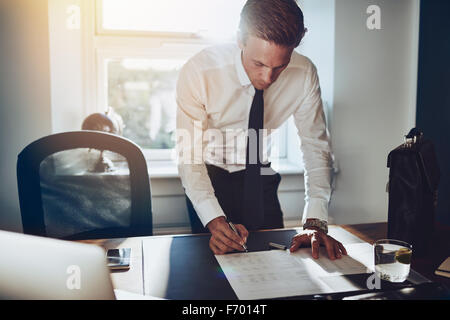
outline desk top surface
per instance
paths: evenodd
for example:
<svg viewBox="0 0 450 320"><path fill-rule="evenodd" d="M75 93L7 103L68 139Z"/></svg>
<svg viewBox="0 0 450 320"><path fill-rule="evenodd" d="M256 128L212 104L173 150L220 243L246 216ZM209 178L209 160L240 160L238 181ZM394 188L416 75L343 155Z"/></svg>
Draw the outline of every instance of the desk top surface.
<svg viewBox="0 0 450 320"><path fill-rule="evenodd" d="M170 235L116 239L92 240L83 242L94 243L107 249L128 247L133 249L129 271L112 272L112 280L115 288L141 294L145 294L173 299L236 299L234 292L218 266L217 262L208 245L210 235ZM330 234L344 244L364 241L372 243L377 239L386 238L386 223L376 223L376 224L329 226ZM279 229L273 230L253 232L248 239L248 247L250 251L268 250L268 241L275 242L289 246L292 238L296 233L298 229ZM156 261L143 255L143 239L151 239L152 241L146 241L146 246L153 244L157 248L171 248L165 249L164 261ZM147 279L144 279L144 268L155 268L155 266L165 266L165 268L157 268L151 272L145 272ZM433 277L432 273L425 270L417 270L427 277ZM445 283L447 279L443 280L440 276L438 280ZM158 283L164 282L165 286L161 287Z"/></svg>

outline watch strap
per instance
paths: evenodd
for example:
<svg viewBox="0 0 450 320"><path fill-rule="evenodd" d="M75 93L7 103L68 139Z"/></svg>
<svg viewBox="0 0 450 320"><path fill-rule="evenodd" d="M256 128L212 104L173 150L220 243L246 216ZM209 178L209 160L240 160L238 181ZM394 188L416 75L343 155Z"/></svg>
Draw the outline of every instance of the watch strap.
<svg viewBox="0 0 450 320"><path fill-rule="evenodd" d="M316 227L320 229L326 234L328 233L328 227L327 222L319 219L309 219L303 224L303 228L304 230L310 227Z"/></svg>

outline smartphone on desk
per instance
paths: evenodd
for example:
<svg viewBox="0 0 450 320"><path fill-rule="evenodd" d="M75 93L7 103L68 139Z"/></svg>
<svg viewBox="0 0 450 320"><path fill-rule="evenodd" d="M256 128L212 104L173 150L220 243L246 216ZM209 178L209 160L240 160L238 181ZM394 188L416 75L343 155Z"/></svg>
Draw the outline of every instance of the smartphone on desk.
<svg viewBox="0 0 450 320"><path fill-rule="evenodd" d="M118 249L109 249L107 252L107 265L110 270L126 270L130 268L130 266L131 248L122 248Z"/></svg>

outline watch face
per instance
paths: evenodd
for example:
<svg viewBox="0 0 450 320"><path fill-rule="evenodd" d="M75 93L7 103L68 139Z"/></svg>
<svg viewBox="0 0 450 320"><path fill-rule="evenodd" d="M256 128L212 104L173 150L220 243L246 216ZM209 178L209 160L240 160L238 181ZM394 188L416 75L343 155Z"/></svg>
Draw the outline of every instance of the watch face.
<svg viewBox="0 0 450 320"><path fill-rule="evenodd" d="M327 224L325 221L320 221L322 220L314 219L316 220L311 220L306 222L303 226L304 230L305 229L309 227L316 227L320 229L325 233L328 233L328 229Z"/></svg>

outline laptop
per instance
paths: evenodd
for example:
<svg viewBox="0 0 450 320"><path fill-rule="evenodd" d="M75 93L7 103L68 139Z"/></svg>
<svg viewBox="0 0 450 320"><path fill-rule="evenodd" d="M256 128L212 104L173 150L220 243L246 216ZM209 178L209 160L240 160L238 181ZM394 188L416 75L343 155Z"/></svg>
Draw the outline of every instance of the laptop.
<svg viewBox="0 0 450 320"><path fill-rule="evenodd" d="M0 299L102 299L116 299L106 262L105 251L99 246L33 236L10 232L0 231Z"/></svg>

